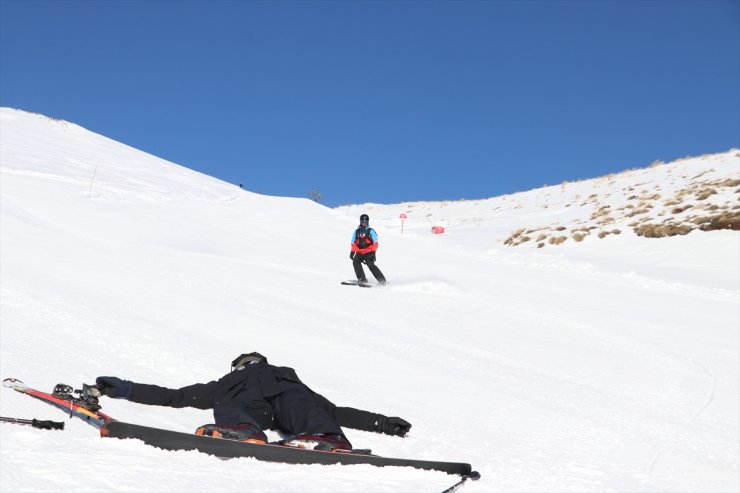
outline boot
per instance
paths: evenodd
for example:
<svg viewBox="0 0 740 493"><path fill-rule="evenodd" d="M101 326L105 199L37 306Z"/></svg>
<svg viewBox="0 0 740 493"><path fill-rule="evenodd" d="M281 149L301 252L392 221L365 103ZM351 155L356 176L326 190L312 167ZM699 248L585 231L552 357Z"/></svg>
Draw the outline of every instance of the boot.
<svg viewBox="0 0 740 493"><path fill-rule="evenodd" d="M224 425L210 424L204 425L198 428L195 433L196 435L209 436L216 438L221 438L246 442L263 444L267 442L267 438L263 431L256 425L249 423L242 423L237 425Z"/></svg>
<svg viewBox="0 0 740 493"><path fill-rule="evenodd" d="M329 451L334 450L352 450L352 446L346 437L340 434L300 434L287 441L289 443L298 445L311 444L315 444L314 450L325 450Z"/></svg>

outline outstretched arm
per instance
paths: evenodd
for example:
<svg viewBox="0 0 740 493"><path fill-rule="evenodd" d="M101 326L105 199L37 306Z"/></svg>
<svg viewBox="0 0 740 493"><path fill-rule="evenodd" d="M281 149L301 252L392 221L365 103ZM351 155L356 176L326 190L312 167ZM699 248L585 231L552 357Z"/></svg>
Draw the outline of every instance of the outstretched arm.
<svg viewBox="0 0 740 493"><path fill-rule="evenodd" d="M335 407L335 419L339 425L362 430L383 433L398 436L405 436L409 431L412 425L405 420L399 417L390 417L375 413L348 407Z"/></svg>
<svg viewBox="0 0 740 493"><path fill-rule="evenodd" d="M192 407L200 409L212 409L219 382L213 381L206 384L196 384L178 389L171 389L154 385L137 383L115 377L97 377L96 382L101 393L110 397L126 399L135 402L144 404L166 406L178 408L185 407Z"/></svg>
<svg viewBox="0 0 740 493"><path fill-rule="evenodd" d="M333 416L336 421L340 426L366 431L376 432L399 436L405 436L409 431L412 425L402 418L396 417L388 417L380 414L348 407L337 407L327 399L319 394L315 394L322 407Z"/></svg>

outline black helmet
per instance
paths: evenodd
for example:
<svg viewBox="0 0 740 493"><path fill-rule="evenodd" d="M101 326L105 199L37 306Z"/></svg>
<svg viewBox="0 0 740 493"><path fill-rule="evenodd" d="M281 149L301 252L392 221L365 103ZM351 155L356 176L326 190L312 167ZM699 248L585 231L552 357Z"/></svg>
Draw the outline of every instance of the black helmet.
<svg viewBox="0 0 740 493"><path fill-rule="evenodd" d="M360 217L360 224L363 225L368 225L369 223L369 216L366 214L362 214Z"/></svg>
<svg viewBox="0 0 740 493"><path fill-rule="evenodd" d="M243 354L234 359L231 365L232 372L235 369L240 369L248 364L255 363L267 363L267 358L259 353L257 352Z"/></svg>

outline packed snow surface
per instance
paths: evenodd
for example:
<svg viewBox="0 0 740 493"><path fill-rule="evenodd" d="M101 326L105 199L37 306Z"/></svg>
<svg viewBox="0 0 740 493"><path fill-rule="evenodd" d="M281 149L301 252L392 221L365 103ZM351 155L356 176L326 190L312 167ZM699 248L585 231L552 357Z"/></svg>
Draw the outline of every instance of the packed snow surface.
<svg viewBox="0 0 740 493"><path fill-rule="evenodd" d="M536 247L536 240L515 247L504 243L517 229L584 225L598 211L592 194L616 210L630 199L622 197L630 187L670 187L701 174L716 181L740 178L740 159L735 151L645 168L599 180L589 180L478 201L353 205L330 209L306 199L262 196L152 156L69 123L4 108L0 112L0 346L0 374L49 392L60 381L78 387L102 374L175 388L221 378L236 355L257 350L273 363L293 367L307 384L336 403L405 418L414 425L408 437L400 438L347 429L352 444L381 455L471 463L483 478L464 487L466 491L608 491L735 492L740 490L740 264L740 233L730 230L702 231L662 238L639 237L625 224L617 234ZM6 423L0 425L0 490L5 491L151 491L155 492L250 491L441 491L458 480L446 474L405 468L284 465L244 458L225 461L196 452L163 451L134 440L100 439L95 429L40 402L7 389L0 389L1 415L66 421L65 431L47 431ZM354 276L348 255L350 236L364 211L381 238L377 262L391 284L381 290L339 285ZM213 420L210 411L156 407L103 398L104 411L120 420L188 432ZM736 187L719 190L719 205L738 205ZM434 225L445 226L445 234L430 234Z"/></svg>

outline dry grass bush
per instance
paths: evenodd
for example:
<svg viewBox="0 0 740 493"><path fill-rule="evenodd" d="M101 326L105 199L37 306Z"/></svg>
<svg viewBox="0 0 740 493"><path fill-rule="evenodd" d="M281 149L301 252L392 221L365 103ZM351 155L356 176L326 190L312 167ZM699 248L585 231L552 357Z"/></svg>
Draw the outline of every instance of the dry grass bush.
<svg viewBox="0 0 740 493"><path fill-rule="evenodd" d="M537 248L541 248L545 246L545 243L538 243Z"/></svg>
<svg viewBox="0 0 740 493"><path fill-rule="evenodd" d="M558 236L560 237L552 237L549 239L549 243L554 245L558 245L561 244L567 240L567 237L563 236Z"/></svg>
<svg viewBox="0 0 740 493"><path fill-rule="evenodd" d="M525 232L525 228L521 228L512 233L508 239L504 241L504 244L513 246L515 240Z"/></svg>
<svg viewBox="0 0 740 493"><path fill-rule="evenodd" d="M601 207L591 215L591 220L594 220L609 213L610 206L606 205Z"/></svg>
<svg viewBox="0 0 740 493"><path fill-rule="evenodd" d="M628 214L627 213L627 217L633 217L637 215L649 213L649 209L645 208L642 209L637 209Z"/></svg>
<svg viewBox="0 0 740 493"><path fill-rule="evenodd" d="M581 242L586 236L585 234L579 233L574 233L572 236L573 240L577 242Z"/></svg>
<svg viewBox="0 0 740 493"><path fill-rule="evenodd" d="M731 230L740 231L740 213L728 211L721 214L703 218L704 220L699 228L704 231L723 230Z"/></svg>
<svg viewBox="0 0 740 493"><path fill-rule="evenodd" d="M543 233L544 234L540 234L537 238L536 241L541 241L547 238L548 235Z"/></svg>
<svg viewBox="0 0 740 493"><path fill-rule="evenodd" d="M688 209L694 207L690 204L687 205L682 207L679 207L672 209L671 213L674 214L679 214L683 212Z"/></svg>
<svg viewBox="0 0 740 493"><path fill-rule="evenodd" d="M708 198L708 197L712 195L717 194L716 190L709 188L711 189L707 189L703 190L697 194L697 200L704 200Z"/></svg>
<svg viewBox="0 0 740 493"><path fill-rule="evenodd" d="M664 202L664 206L668 207L671 206L677 205L681 203L683 201L682 198L678 197Z"/></svg>
<svg viewBox="0 0 740 493"><path fill-rule="evenodd" d="M732 187L740 185L740 179L734 179L728 178L724 180L717 180L712 182L708 182L707 185L713 186L726 187Z"/></svg>
<svg viewBox="0 0 740 493"><path fill-rule="evenodd" d="M639 236L644 236L648 238L657 238L688 234L693 229L690 225L670 223L671 224L664 224L660 225L654 224L645 224L634 228L634 232Z"/></svg>

